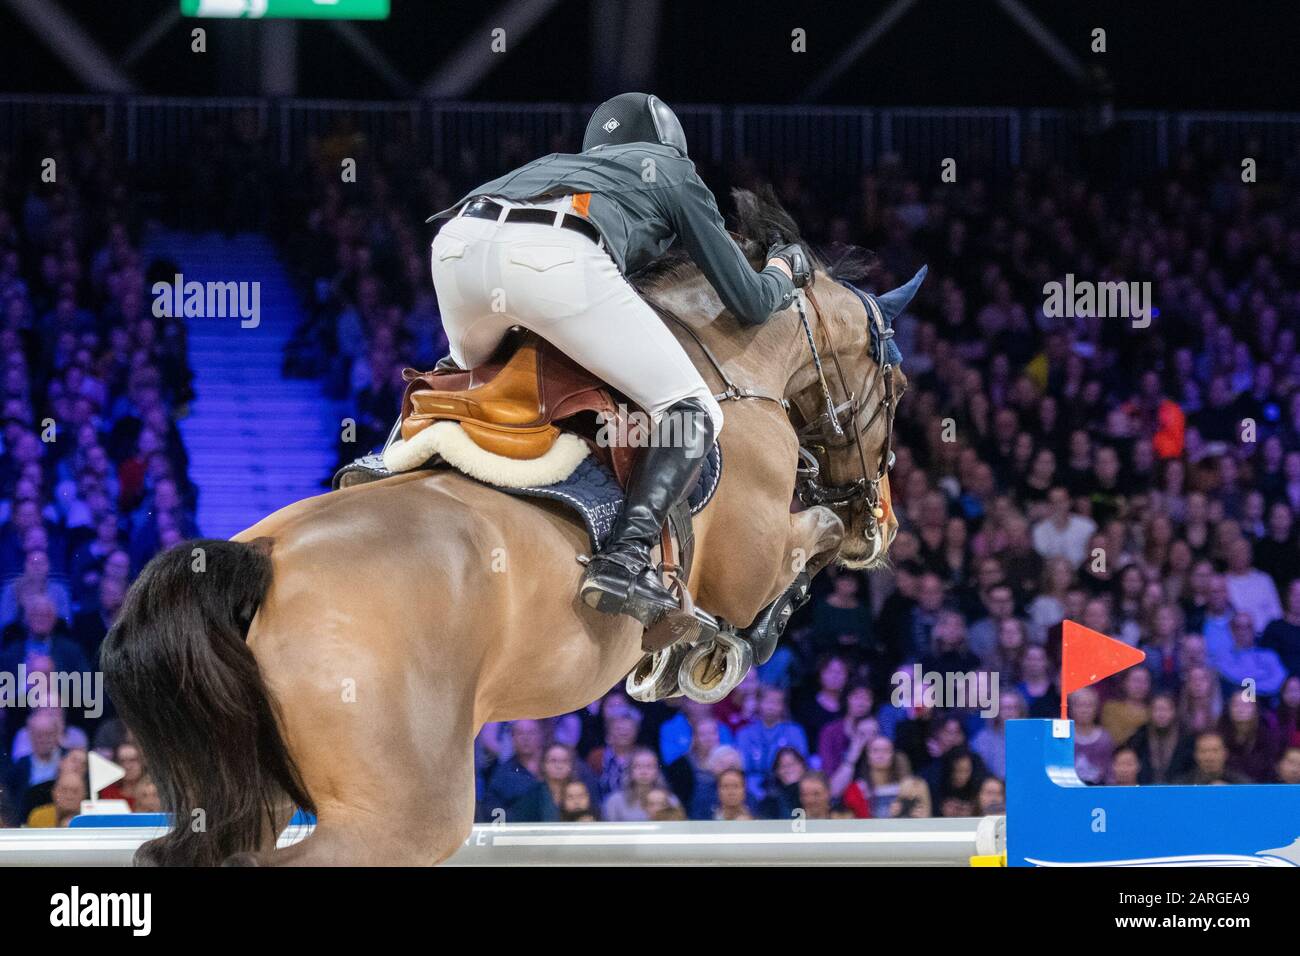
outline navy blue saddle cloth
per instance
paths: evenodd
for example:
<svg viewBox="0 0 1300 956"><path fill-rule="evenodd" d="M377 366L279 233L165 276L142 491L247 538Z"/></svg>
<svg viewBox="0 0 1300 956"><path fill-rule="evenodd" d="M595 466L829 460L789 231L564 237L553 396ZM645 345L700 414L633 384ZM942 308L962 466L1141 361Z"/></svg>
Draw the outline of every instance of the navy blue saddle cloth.
<svg viewBox="0 0 1300 956"><path fill-rule="evenodd" d="M604 545L622 508L624 493L612 472L589 454L565 480L550 485L525 487L490 486L512 495L545 499L561 503L580 516L591 538L593 550L599 550ZM722 473L722 458L719 444L715 442L705 460L697 485L687 498L691 514L695 515L707 505L716 491ZM379 455L367 455L340 470L334 477L333 488L338 488L390 476ZM436 459L421 468L450 467Z"/></svg>
<svg viewBox="0 0 1300 956"><path fill-rule="evenodd" d="M515 495L544 498L565 504L577 512L583 520L596 550L604 545L622 508L624 493L613 473L592 456L587 456L567 479L552 485L516 488L500 487L499 490ZM719 445L715 442L705 460L698 482L688 498L691 515L695 515L711 500L721 476L722 460Z"/></svg>

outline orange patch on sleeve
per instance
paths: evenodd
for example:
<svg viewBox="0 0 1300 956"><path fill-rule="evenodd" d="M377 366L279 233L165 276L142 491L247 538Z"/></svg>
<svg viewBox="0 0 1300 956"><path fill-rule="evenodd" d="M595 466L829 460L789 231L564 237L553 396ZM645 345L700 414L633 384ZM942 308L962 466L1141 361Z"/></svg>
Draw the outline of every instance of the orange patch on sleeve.
<svg viewBox="0 0 1300 956"><path fill-rule="evenodd" d="M587 217L591 196L590 192L572 195L572 208L574 213L583 217Z"/></svg>

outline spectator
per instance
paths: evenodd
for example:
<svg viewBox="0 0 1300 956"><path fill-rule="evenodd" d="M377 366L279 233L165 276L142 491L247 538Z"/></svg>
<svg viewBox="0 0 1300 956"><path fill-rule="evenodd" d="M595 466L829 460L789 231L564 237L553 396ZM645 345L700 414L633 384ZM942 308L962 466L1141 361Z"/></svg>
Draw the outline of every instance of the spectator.
<svg viewBox="0 0 1300 956"><path fill-rule="evenodd" d="M1228 548L1228 569L1225 577L1229 598L1234 608L1251 616L1256 634L1262 632L1270 622L1282 617L1283 613L1276 585L1269 575L1252 566L1252 546L1245 537L1236 539Z"/></svg>
<svg viewBox="0 0 1300 956"><path fill-rule="evenodd" d="M1150 720L1135 732L1129 742L1140 764L1138 784L1170 784L1193 769L1193 738L1184 732L1178 720L1177 706L1173 694L1166 692L1157 692L1151 699Z"/></svg>
<svg viewBox="0 0 1300 956"><path fill-rule="evenodd" d="M1280 783L1293 785L1300 784L1300 746L1293 745L1287 747L1278 762L1277 773L1277 778Z"/></svg>
<svg viewBox="0 0 1300 956"><path fill-rule="evenodd" d="M695 721L689 749L666 768L665 776L678 800L691 819L708 819L716 800L714 775L709 765L710 757L721 744L720 725L712 717L700 717Z"/></svg>
<svg viewBox="0 0 1300 956"><path fill-rule="evenodd" d="M83 674L91 670L79 647L64 635L65 630L58 616L55 604L46 595L38 594L28 598L24 609L22 626L0 653L0 672L16 674L20 663L25 663L29 671L37 669L34 665L37 658L48 658L54 671L66 674Z"/></svg>
<svg viewBox="0 0 1300 956"><path fill-rule="evenodd" d="M908 776L900 783L897 797L890 807L889 814L890 818L903 818L922 819L934 816L932 797L927 783L920 777Z"/></svg>
<svg viewBox="0 0 1300 956"><path fill-rule="evenodd" d="M1209 785L1231 783L1245 783L1250 781L1241 774L1227 767L1228 751L1221 734L1213 731L1205 731L1196 736L1194 751L1194 767L1174 781L1179 785Z"/></svg>
<svg viewBox="0 0 1300 956"><path fill-rule="evenodd" d="M856 572L840 572L832 580L830 593L815 605L812 638L814 648L823 652L861 653L863 648L869 646L871 625L870 610L859 596L863 581ZM851 639L847 642L841 638L847 635Z"/></svg>
<svg viewBox="0 0 1300 956"><path fill-rule="evenodd" d="M27 817L26 826L34 828L66 827L72 818L81 812L81 802L87 798L85 778L81 775L73 772L61 773L54 783L52 791L52 802L34 808Z"/></svg>
<svg viewBox="0 0 1300 956"><path fill-rule="evenodd" d="M1255 782L1272 782L1283 744L1276 722L1272 714L1261 710L1257 702L1242 693L1234 693L1229 697L1227 711L1221 721L1220 736L1228 750L1227 769Z"/></svg>
<svg viewBox="0 0 1300 956"><path fill-rule="evenodd" d="M124 602L126 591L125 582L113 577L107 577L100 580L97 590L97 601L93 607L86 607L75 616L72 628L72 637L89 660L93 654L97 658L99 647L116 618Z"/></svg>
<svg viewBox="0 0 1300 956"><path fill-rule="evenodd" d="M979 789L987 772L978 757L964 746L949 749L937 764L931 789L938 804L939 815L946 817L960 817L975 816L978 806Z"/></svg>
<svg viewBox="0 0 1300 956"><path fill-rule="evenodd" d="M980 659L967 648L965 624L960 614L954 611L946 610L939 613L932 631L932 648L930 652L922 656L920 663L923 672L943 674L971 673L980 669Z"/></svg>
<svg viewBox="0 0 1300 956"><path fill-rule="evenodd" d="M651 799L654 794L661 794L669 803L677 805L677 798L670 793L661 771L658 758L654 751L647 748L637 748L633 754L623 788L610 794L603 806L604 819L613 822L640 822L650 820L655 810L662 808L662 804L656 804Z"/></svg>
<svg viewBox="0 0 1300 956"><path fill-rule="evenodd" d="M825 725L818 736L818 757L821 769L832 774L840 765L852 743L861 733L865 724L874 722L869 719L874 706L874 695L870 687L863 682L850 685L845 697L844 716Z"/></svg>
<svg viewBox="0 0 1300 956"><path fill-rule="evenodd" d="M7 627L19 619L22 609L31 599L40 596L51 601L59 620L70 621L72 614L72 600L66 584L51 577L51 567L49 555L44 549L34 548L26 553L23 574L7 583L0 595L0 627Z"/></svg>
<svg viewBox="0 0 1300 956"><path fill-rule="evenodd" d="M759 692L757 719L743 726L737 734L736 746L743 756L751 795L762 796L765 777L774 766L777 753L785 748L794 749L805 761L809 750L803 729L786 717L786 693L778 688L764 687Z"/></svg>
<svg viewBox="0 0 1300 956"><path fill-rule="evenodd" d="M899 796L903 781L910 775L908 762L904 756L896 752L893 742L884 736L876 736L867 745L852 774L852 779L843 787L841 800L856 818L888 817L892 806ZM836 789L832 781L831 792Z"/></svg>
<svg viewBox="0 0 1300 956"><path fill-rule="evenodd" d="M1070 495L1066 488L1057 486L1050 491L1048 497L1049 516L1034 525L1032 536L1035 550L1045 559L1057 557L1067 560L1072 568L1078 568L1087 556L1087 545L1098 527L1091 519L1071 512Z"/></svg>
<svg viewBox="0 0 1300 956"><path fill-rule="evenodd" d="M1004 781L995 776L986 776L982 782L979 790L977 816L989 816L1006 815L1006 787Z"/></svg>
<svg viewBox="0 0 1300 956"><path fill-rule="evenodd" d="M1110 735L1098 721L1100 708L1099 693L1092 687L1084 687L1070 695L1070 711L1075 723L1075 765L1079 776L1085 783L1094 784L1102 783L1109 768L1115 745Z"/></svg>
<svg viewBox="0 0 1300 956"><path fill-rule="evenodd" d="M975 621L968 630L967 643L970 651L976 655L983 664L990 666L996 655L999 631L1003 623L1014 619L1015 609L1014 594L1009 584L996 584L983 597L984 616Z"/></svg>
<svg viewBox="0 0 1300 956"><path fill-rule="evenodd" d="M598 819L594 811L591 793L587 785L580 780L571 780L565 787L562 800L560 818L562 822L594 822Z"/></svg>
<svg viewBox="0 0 1300 956"><path fill-rule="evenodd" d="M1151 672L1144 667L1136 666L1124 672L1120 679L1122 694L1120 698L1107 701L1102 705L1101 723L1118 748L1126 744L1137 730L1149 722L1149 710L1152 682Z"/></svg>
<svg viewBox="0 0 1300 956"><path fill-rule="evenodd" d="M581 778L588 775L585 766L579 763L573 750L563 743L553 742L544 749L540 766L540 778L535 786L527 789L507 807L507 819L512 822L557 822L560 818L566 787L576 779L589 788L590 781Z"/></svg>
<svg viewBox="0 0 1300 956"><path fill-rule="evenodd" d="M1142 768L1140 760L1135 750L1128 746L1122 745L1115 750L1112 756L1110 768L1107 774L1106 783L1113 786L1138 786Z"/></svg>
<svg viewBox="0 0 1300 956"><path fill-rule="evenodd" d="M1027 608L1035 644L1042 644L1047 641L1048 631L1060 624L1065 617L1066 594L1070 592L1070 585L1074 583L1074 568L1066 558L1049 558L1043 564L1043 584Z"/></svg>
<svg viewBox="0 0 1300 956"><path fill-rule="evenodd" d="M805 819L812 820L831 819L832 809L829 784L825 775L817 771L810 771L803 776L798 785L799 808L803 813Z"/></svg>
<svg viewBox="0 0 1300 956"><path fill-rule="evenodd" d="M680 701L678 713L660 726L658 738L658 751L666 765L670 766L688 752L697 737L697 727L701 721L712 722L712 735L717 737L712 746L720 744L732 744L734 740L731 728L714 720L712 706L681 697L670 701L670 706ZM711 747L698 756L702 759L711 751Z"/></svg>
<svg viewBox="0 0 1300 956"><path fill-rule="evenodd" d="M711 818L715 820L749 820L753 818L747 802L745 775L741 770L730 769L722 772L717 779L716 791L717 799Z"/></svg>
<svg viewBox="0 0 1300 956"><path fill-rule="evenodd" d="M535 791L542 781L542 755L544 747L544 736L540 722L533 720L517 720L510 723L512 756L496 765L489 776L480 822L511 821L517 819L516 813L523 815L534 811L537 799Z"/></svg>
<svg viewBox="0 0 1300 956"><path fill-rule="evenodd" d="M971 749L977 755L991 774L1002 779L1006 779L1006 721L1023 718L1025 714L1025 700L1014 688L1000 692L998 711L991 721L987 721L971 742Z"/></svg>
<svg viewBox="0 0 1300 956"><path fill-rule="evenodd" d="M640 720L638 712L631 710L627 712L616 712L606 719L608 729L605 746L591 751L588 757L588 764L597 780L597 791L602 800L626 786L626 776L635 752Z"/></svg>
<svg viewBox="0 0 1300 956"><path fill-rule="evenodd" d="M1203 665L1189 667L1186 672L1177 708L1184 728L1194 734L1199 734L1217 726L1223 710L1223 696L1220 683L1212 670Z"/></svg>
<svg viewBox="0 0 1300 956"><path fill-rule="evenodd" d="M822 729L837 719L843 712L842 696L849 675L848 666L843 657L828 654L820 660L816 669L818 684L815 694L805 695L798 701L794 715L795 720L802 729L808 739L819 740Z"/></svg>
<svg viewBox="0 0 1300 956"><path fill-rule="evenodd" d="M1211 663L1219 673L1228 692L1239 690L1251 682L1259 695L1271 698L1279 694L1287 674L1277 654L1269 649L1256 647L1254 622L1251 616L1242 610L1233 615L1230 627L1233 641L1232 647L1211 658Z"/></svg>
<svg viewBox="0 0 1300 956"><path fill-rule="evenodd" d="M1286 589L1287 603L1285 616L1272 621L1265 627L1259 643L1262 648L1272 651L1277 655L1287 673L1293 675L1300 675L1300 577L1295 577Z"/></svg>
<svg viewBox="0 0 1300 956"><path fill-rule="evenodd" d="M1026 649L1022 658L1022 680L1016 689L1027 703L1027 717L1056 717L1059 707L1059 696L1046 648L1036 645L1032 645Z"/></svg>
<svg viewBox="0 0 1300 956"><path fill-rule="evenodd" d="M14 761L5 769L2 791L9 797L5 809L7 824L14 827L26 820L32 809L40 803L31 803L31 792L41 784L54 780L57 775L65 752L60 744L62 726L56 714L48 710L37 710L29 717L26 724L33 752Z"/></svg>
<svg viewBox="0 0 1300 956"><path fill-rule="evenodd" d="M800 805L799 782L808 771L807 762L801 753L793 747L783 747L776 754L763 785L762 797L759 803L760 816L769 819L790 819ZM747 782L751 778L746 774Z"/></svg>

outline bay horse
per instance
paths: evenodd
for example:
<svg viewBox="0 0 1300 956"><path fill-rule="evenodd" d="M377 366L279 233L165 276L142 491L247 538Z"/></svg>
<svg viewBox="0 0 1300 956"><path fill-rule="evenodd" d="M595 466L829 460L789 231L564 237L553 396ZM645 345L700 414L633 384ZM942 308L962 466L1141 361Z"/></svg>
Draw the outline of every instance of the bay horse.
<svg viewBox="0 0 1300 956"><path fill-rule="evenodd" d="M640 624L589 609L576 596L589 540L580 520L550 504L508 495L451 470L413 472L295 502L226 541L199 539L160 554L143 569L103 647L101 661L112 699L141 746L173 826L136 852L137 865L418 865L445 861L469 835L475 806L474 739L485 722L548 717L581 709L610 690L642 658ZM711 384L724 380L751 395L724 402L723 473L713 498L695 519L696 551L688 586L698 605L742 628L789 586L803 567L814 573L836 559L853 568L880 564L897 529L886 474L894 404L906 386L901 369L881 358L879 299L840 283L820 262L803 301L754 328L738 324L694 265L678 259L637 278L641 293L659 309ZM769 241L799 241L794 224L772 197L737 191L739 240L757 268ZM821 504L791 513L803 443L817 464ZM312 835L281 850L275 842L297 806L317 815Z"/></svg>

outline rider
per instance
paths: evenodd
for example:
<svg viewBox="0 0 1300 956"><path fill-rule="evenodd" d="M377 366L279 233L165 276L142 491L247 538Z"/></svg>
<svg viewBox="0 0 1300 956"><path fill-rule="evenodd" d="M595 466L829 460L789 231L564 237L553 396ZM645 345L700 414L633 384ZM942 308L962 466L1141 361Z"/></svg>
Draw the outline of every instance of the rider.
<svg viewBox="0 0 1300 956"><path fill-rule="evenodd" d="M718 403L674 336L625 279L680 240L733 315L743 324L758 324L794 303L795 288L811 280L805 251L791 243L771 248L764 269L756 272L726 230L716 202L689 159L684 131L673 111L653 94L623 93L598 106L587 126L580 154L550 154L478 187L429 220L448 219L431 246L433 278L452 360L463 369L486 362L511 326L528 327L639 405L655 421L655 435L637 458L623 509L606 544L588 563L580 590L585 604L605 612L629 614L647 626L678 603L650 567L651 553L670 508L692 488L724 419Z"/></svg>

